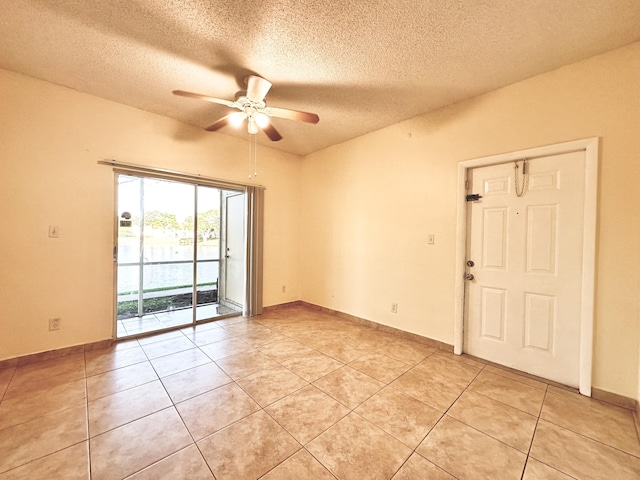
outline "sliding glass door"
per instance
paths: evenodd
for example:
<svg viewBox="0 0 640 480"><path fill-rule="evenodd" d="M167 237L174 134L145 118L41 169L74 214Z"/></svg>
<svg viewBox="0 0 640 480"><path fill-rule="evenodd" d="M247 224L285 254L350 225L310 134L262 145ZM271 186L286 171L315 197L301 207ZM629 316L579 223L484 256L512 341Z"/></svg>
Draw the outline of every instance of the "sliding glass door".
<svg viewBox="0 0 640 480"><path fill-rule="evenodd" d="M220 316L219 293L220 285L221 199L226 192L214 187L157 178L117 174L118 200L117 204L118 232L115 256L117 264L117 337L130 336L185 325ZM225 315L243 311L241 305L234 309L224 310ZM243 213L239 223L245 223Z"/></svg>

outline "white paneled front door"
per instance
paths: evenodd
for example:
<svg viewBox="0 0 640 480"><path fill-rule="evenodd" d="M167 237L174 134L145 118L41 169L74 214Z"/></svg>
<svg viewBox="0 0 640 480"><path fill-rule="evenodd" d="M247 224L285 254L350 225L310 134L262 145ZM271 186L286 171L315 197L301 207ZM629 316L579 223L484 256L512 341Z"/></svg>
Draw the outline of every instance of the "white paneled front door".
<svg viewBox="0 0 640 480"><path fill-rule="evenodd" d="M527 184L523 195L519 197L523 183L523 162L519 161L517 171L514 162L470 169L468 173L469 193L481 195L481 199L468 203L467 222L467 276L474 276L466 281L465 302L464 351L475 356L568 385L578 387L580 376L580 342L584 220L585 152L579 151L533 159L527 162Z"/></svg>

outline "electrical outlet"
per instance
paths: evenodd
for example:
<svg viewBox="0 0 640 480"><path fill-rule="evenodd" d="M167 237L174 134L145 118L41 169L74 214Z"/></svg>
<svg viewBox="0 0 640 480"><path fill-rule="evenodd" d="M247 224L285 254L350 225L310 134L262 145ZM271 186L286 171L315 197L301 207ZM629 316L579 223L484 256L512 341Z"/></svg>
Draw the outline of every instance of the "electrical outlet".
<svg viewBox="0 0 640 480"><path fill-rule="evenodd" d="M49 237L54 238L59 238L59 230L58 226L54 225L50 225L49 228Z"/></svg>
<svg viewBox="0 0 640 480"><path fill-rule="evenodd" d="M54 319L49 319L49 331L58 330L61 328L61 319L59 318L52 318Z"/></svg>
<svg viewBox="0 0 640 480"><path fill-rule="evenodd" d="M282 285L281 293L282 291L282 293L286 293L286 285Z"/></svg>
<svg viewBox="0 0 640 480"><path fill-rule="evenodd" d="M398 303L392 303L391 306L391 313L397 313L398 309Z"/></svg>

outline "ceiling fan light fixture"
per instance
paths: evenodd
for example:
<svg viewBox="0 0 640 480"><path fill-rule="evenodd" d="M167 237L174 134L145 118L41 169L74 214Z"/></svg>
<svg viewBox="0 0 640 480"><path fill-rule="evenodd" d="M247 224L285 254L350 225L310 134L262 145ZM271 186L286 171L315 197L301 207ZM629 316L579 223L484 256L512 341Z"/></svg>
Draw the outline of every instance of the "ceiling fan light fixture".
<svg viewBox="0 0 640 480"><path fill-rule="evenodd" d="M256 116L256 121L257 125L261 128L264 128L268 126L270 121L268 116L266 114L262 113L258 113Z"/></svg>
<svg viewBox="0 0 640 480"><path fill-rule="evenodd" d="M230 116L230 120L229 121L232 126L236 127L240 127L244 121L247 115L243 112L236 112Z"/></svg>

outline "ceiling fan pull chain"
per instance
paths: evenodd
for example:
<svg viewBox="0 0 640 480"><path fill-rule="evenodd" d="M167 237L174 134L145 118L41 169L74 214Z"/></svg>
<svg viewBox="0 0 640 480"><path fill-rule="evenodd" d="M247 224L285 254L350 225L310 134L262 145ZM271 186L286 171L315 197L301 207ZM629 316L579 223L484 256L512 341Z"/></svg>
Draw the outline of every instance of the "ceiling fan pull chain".
<svg viewBox="0 0 640 480"><path fill-rule="evenodd" d="M257 177L258 173L257 172L257 134L255 134L253 135L254 143L254 177Z"/></svg>
<svg viewBox="0 0 640 480"><path fill-rule="evenodd" d="M248 159L249 163L248 162L249 170L248 178L249 180L253 177L252 176L250 172L251 170L252 156L252 138L250 133L249 136L249 155Z"/></svg>
<svg viewBox="0 0 640 480"><path fill-rule="evenodd" d="M253 177L257 177L258 173L257 172L257 134L249 134L249 173L253 168L254 172ZM248 175L248 179L252 179L252 175L250 172Z"/></svg>

